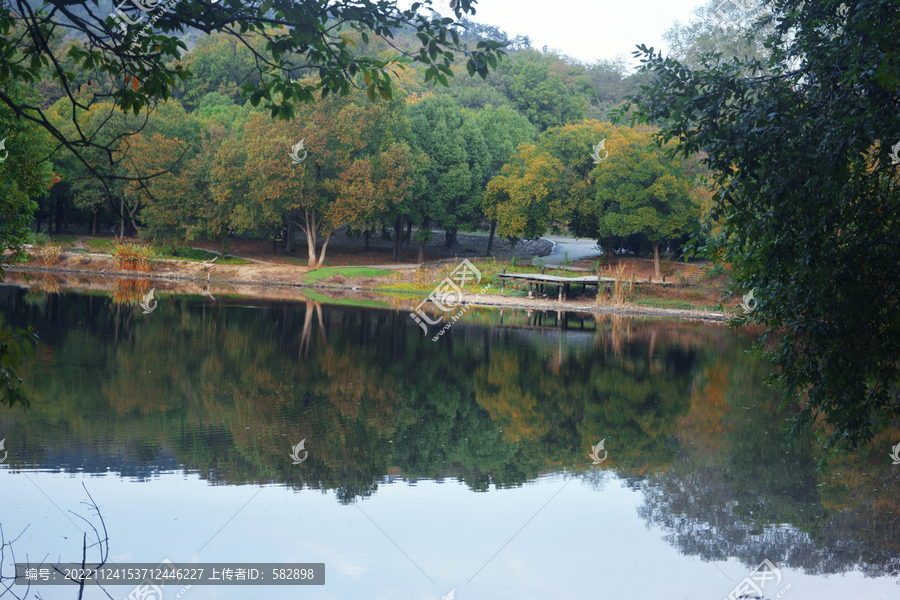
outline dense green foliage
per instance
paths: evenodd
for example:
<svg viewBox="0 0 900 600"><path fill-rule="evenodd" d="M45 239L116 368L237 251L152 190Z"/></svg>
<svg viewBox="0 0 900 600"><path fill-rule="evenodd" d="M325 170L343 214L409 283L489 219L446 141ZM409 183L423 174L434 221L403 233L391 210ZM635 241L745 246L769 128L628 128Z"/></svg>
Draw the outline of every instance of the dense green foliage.
<svg viewBox="0 0 900 600"><path fill-rule="evenodd" d="M27 241L28 232L37 205L33 198L42 194L53 185L54 177L51 164L47 159L51 147L49 136L33 123L17 117L9 107L0 103L0 139L3 143L0 152L0 218L0 279L3 278L2 262L7 251L19 252ZM34 102L38 98L35 92L20 84L10 84L2 92L21 102Z"/></svg>
<svg viewBox="0 0 900 600"><path fill-rule="evenodd" d="M496 41L480 41L472 47L461 45L458 33L449 26L454 20L420 10L421 3L401 11L394 2L383 0L362 5L325 2L296 3L291 0L266 0L247 3L241 0L183 0L176 8L159 6L152 16L145 14L150 7L118 6L112 14L104 16L95 2L49 2L39 11L14 12L7 4L0 6L0 84L10 81L38 84L55 83L61 87L60 94L88 109L98 96L107 98L124 111L139 112L171 97L179 82L191 78L191 69L183 60L187 45L180 35L192 29L220 33L222 49L208 48L198 62L198 71L213 80L200 83L240 85L242 97L265 108L273 118L293 118L298 105L313 99L317 93L347 95L361 77L368 99L390 99L397 69L421 64L425 77L446 85L454 59L464 52L467 72L484 77L502 54ZM80 131L73 138L53 129L43 111L2 94L2 102L45 126L59 142L77 154L82 147L102 146ZM406 28L411 42L403 49L388 43L399 30ZM471 0L461 0L456 14L475 13ZM368 45L371 39L385 52L360 51L360 44ZM250 80L237 74L248 65L254 74ZM82 82L90 89L82 93Z"/></svg>
<svg viewBox="0 0 900 600"><path fill-rule="evenodd" d="M191 0L147 15L128 4L117 8L121 14L105 17L87 3L68 3L62 11L53 3L30 19L4 6L0 13L0 82L22 82L39 90L44 101L30 104L10 94L0 94L0 104L26 117L58 142L51 159L60 164L62 184L40 200L36 226L59 232L66 226L88 224L91 232L139 233L152 239L174 242L204 236L227 244L235 233L284 241L285 252L293 252L295 228L306 232L311 267L321 263L325 248L311 248L341 225L368 232L380 224L407 230L394 252L410 245L410 225L417 225L419 239L427 239L432 226L447 229L450 245L458 228L487 224L480 200L486 185L523 141L533 141L535 132L587 118L603 118L643 77L629 75L621 58L584 65L563 56L532 50L527 36L508 37L502 30L467 20L476 11L468 0L455 9L458 20L441 17L422 4L405 11L386 0L364 7L273 0L257 2ZM310 121L309 103L319 105L333 95L352 98L363 121L373 116L363 99L408 102L413 115L426 108L414 108L430 92L421 82L445 86L436 94L454 99L443 111L471 110L456 117L464 143L440 141L396 121L361 147L337 157L313 147L318 184L304 188L305 200L291 198L300 188L281 185L278 198L259 192L286 172L253 173L302 140L338 134L294 125L258 124L271 134L278 129L280 143L267 148L267 160L249 160L245 127L254 112L273 120ZM222 169L241 170L239 180L221 183ZM504 43L512 59L502 61ZM295 183L312 177L301 172ZM58 36L64 23L67 39ZM16 213L26 223L28 212Z"/></svg>
<svg viewBox="0 0 900 600"><path fill-rule="evenodd" d="M452 232L458 229L464 219L472 219L481 203L481 193L485 185L490 165L490 157L487 145L474 117L466 113L447 96L425 98L408 109L409 127L414 146L430 157L424 172L426 183L419 195L420 211L424 216L420 230L423 242L427 237L431 221Z"/></svg>
<svg viewBox="0 0 900 600"><path fill-rule="evenodd" d="M689 164L684 161L668 158L656 148L649 132L592 121L549 129L542 133L535 144L522 144L514 157L489 184L484 200L485 212L497 222L500 235L528 237L540 236L549 228L570 229L577 235L600 240L605 251L616 251L626 236L640 236L651 244L657 276L659 276L659 248L699 228L701 205ZM602 142L603 148L594 150Z"/></svg>
<svg viewBox="0 0 900 600"><path fill-rule="evenodd" d="M650 134L638 132L628 128L620 128L610 140L610 157L596 173L594 204L590 204L583 209L587 213L599 215L595 237L600 239L642 233L650 242L653 248L655 275L660 277L659 244L699 228L700 207L690 193L692 182L682 161L667 157L663 151L653 147Z"/></svg>
<svg viewBox="0 0 900 600"><path fill-rule="evenodd" d="M900 416L898 357L900 353L900 195L897 163L888 155L900 139L900 57L895 48L900 5L890 0L853 3L785 1L771 4L778 9L765 63L755 56L729 61L706 60L698 70L644 48L646 67L657 80L639 96L639 112L645 121L662 125L661 140L678 140L683 155L703 152L720 190L712 217L716 236L708 250L733 265L737 288L754 291L757 304L751 318L783 333L768 350L780 381L803 409L795 419L795 428L802 431L822 418L831 427L827 442L851 447L868 442L879 430Z"/></svg>
<svg viewBox="0 0 900 600"><path fill-rule="evenodd" d="M509 40L504 32L463 19L452 31L460 35L459 48L476 48L507 42L509 55L481 79L472 77L471 56L446 56L448 66L437 74L425 64L399 60L391 69L390 91L371 103L371 72L349 77L345 88L306 68L292 70L291 86L305 91L294 95L273 84L270 71L259 69L259 57L271 32L248 30L242 39L223 32L201 36L169 66L173 73L184 67L194 75L164 86L163 102L150 102L145 80L126 74L128 89L119 95L111 80L76 74L76 88L59 86L50 67L28 75L41 86L44 98L40 113L59 139L89 138L91 143L67 144L53 154L62 182L39 200L36 228L59 232L67 226L85 227L92 233L134 234L175 247L199 238L217 240L226 252L234 235L270 239L286 253L293 253L298 232L305 235L309 267L322 266L330 237L338 228L365 235L394 226L396 257L418 239L421 259L432 229L442 228L451 247L459 229L497 228L496 210L482 201L485 190L523 143L533 143L538 132L555 130L586 118L603 119L644 77L629 75L621 59L584 65L563 56L532 50L526 37ZM388 37L348 31L331 41L351 49L352 61L391 53ZM548 222L566 228L564 215L523 231L503 230L500 234L516 238L542 236ZM579 179L568 177L557 191L571 206L583 197ZM408 27L391 30L395 45L408 51L422 41ZM271 102L287 108L267 110L248 86L282 91ZM57 60L81 51L79 38L50 46ZM122 114L122 102L144 107L138 114ZM579 149L578 161L583 163L597 139ZM302 140L301 163L287 157ZM448 87L435 88L423 82L433 78Z"/></svg>

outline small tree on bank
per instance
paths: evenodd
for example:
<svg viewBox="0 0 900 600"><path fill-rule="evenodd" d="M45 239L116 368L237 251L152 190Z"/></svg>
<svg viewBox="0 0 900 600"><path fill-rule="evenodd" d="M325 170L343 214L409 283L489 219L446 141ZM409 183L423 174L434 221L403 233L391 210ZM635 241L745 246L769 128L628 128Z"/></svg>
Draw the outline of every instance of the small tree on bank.
<svg viewBox="0 0 900 600"><path fill-rule="evenodd" d="M598 165L593 174L596 178L596 202L591 211L597 215L596 237L601 238L641 233L647 236L653 248L654 276L660 277L659 246L665 240L677 237L693 229L699 229L700 207L692 198L692 182L684 168L683 161L665 156L664 151L656 146L649 132L640 132L627 128L620 128L606 144L610 153L608 159Z"/></svg>

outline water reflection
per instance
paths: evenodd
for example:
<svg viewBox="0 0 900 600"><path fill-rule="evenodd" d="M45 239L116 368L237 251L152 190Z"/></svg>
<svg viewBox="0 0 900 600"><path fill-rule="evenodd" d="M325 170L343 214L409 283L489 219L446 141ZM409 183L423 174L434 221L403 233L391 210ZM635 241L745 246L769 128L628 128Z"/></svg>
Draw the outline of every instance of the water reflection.
<svg viewBox="0 0 900 600"><path fill-rule="evenodd" d="M549 313L472 310L435 344L403 311L349 308L310 299L297 303L254 300L255 309L242 308L248 301L226 297L166 296L152 314L144 316L134 303L151 285L123 284L110 295L58 293L50 282L29 289L0 287L0 309L6 324L35 327L42 341L35 356L25 359L23 372L33 403L29 411L1 409L0 429L7 438L8 467L92 473L111 472L137 480L180 469L220 484L277 483L298 489L333 490L342 505L375 495L386 481L457 478L473 491L516 487L551 472L601 480L586 453L603 438L609 455L603 466L643 493L642 519L665 530L667 541L683 553L714 561L735 557L754 567L762 557L814 573L840 573L857 566L870 576L900 573L899 470L875 450L833 458L832 470L818 476L815 444L805 438L790 446L782 431L775 392L763 384L765 370L746 354L753 336L710 324ZM310 456L300 466L292 465L289 450L303 438Z"/></svg>

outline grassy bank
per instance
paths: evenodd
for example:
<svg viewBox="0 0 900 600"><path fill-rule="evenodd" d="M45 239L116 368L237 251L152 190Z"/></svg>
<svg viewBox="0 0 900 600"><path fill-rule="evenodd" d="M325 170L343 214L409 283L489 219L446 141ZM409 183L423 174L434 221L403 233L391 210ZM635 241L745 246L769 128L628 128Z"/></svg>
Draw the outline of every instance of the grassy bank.
<svg viewBox="0 0 900 600"><path fill-rule="evenodd" d="M615 305L712 312L721 312L738 300L724 297L729 279L721 269L708 271L709 276L696 277L697 266L683 264L680 271L671 271L670 276L686 283L679 285L653 285L649 283L645 264L632 271L630 261L623 261L622 267L614 262L600 272L600 276L618 278L619 284L608 282L601 288L602 298L598 298L598 288L589 286L585 289L576 283L571 286L568 301L591 302L600 305ZM410 276L395 274L394 281L383 281L375 288L380 292L402 298L423 298L431 294L442 281L451 275L456 265L433 269L419 269ZM487 262L476 262L475 266L481 274L480 282L470 282L465 289L469 294L480 293L484 297L501 295L501 281L499 277L504 271L503 267ZM528 295L529 284L506 280L504 296L524 298ZM589 272L544 268L544 274L568 278L575 278L593 274ZM536 300L556 301L557 287L548 285L542 295L535 285ZM519 274L539 274L541 267L529 267L507 266L505 272ZM634 285L631 281L641 281L645 285ZM685 275L692 276L691 284Z"/></svg>

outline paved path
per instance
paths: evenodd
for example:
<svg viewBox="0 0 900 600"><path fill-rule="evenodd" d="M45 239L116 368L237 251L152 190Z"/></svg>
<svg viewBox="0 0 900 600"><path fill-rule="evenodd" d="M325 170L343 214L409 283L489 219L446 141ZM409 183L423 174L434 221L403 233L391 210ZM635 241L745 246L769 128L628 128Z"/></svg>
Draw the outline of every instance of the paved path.
<svg viewBox="0 0 900 600"><path fill-rule="evenodd" d="M568 251L570 261L574 261L603 255L602 251L597 249L595 240L587 239L578 239L550 236L544 236L543 239L551 241L555 243L552 253L544 257L539 258L547 265L558 265L564 263L566 256L565 256Z"/></svg>

